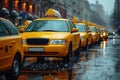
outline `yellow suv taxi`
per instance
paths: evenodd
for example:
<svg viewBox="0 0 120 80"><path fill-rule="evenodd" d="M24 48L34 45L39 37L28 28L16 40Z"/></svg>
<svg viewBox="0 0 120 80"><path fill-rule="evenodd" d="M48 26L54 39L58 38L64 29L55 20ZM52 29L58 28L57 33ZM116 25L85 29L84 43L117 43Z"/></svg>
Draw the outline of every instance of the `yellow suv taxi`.
<svg viewBox="0 0 120 80"><path fill-rule="evenodd" d="M75 28L74 24L68 19L61 18L61 16L59 12L58 11L51 8L46 12L46 13L44 18L40 18L33 21L26 29L21 35L22 35L24 50L25 55L26 57L29 56L33 57L33 56L41 58L44 57L58 57L62 58L65 63L65 60L68 64L72 62L71 61L72 53L75 52L75 54L79 54L79 50L80 44L79 46L80 40L80 35L77 28Z"/></svg>
<svg viewBox="0 0 120 80"><path fill-rule="evenodd" d="M88 22L88 26L92 32L93 43L96 43L98 40L98 36L96 28L94 23L92 23Z"/></svg>
<svg viewBox="0 0 120 80"><path fill-rule="evenodd" d="M88 34L90 33L87 29L86 23L83 19L80 23L79 20L77 17L73 17L72 20L72 21L75 25L77 29L78 27L78 32L80 33L81 45L81 46L83 49L87 49L88 45L90 45L92 42L92 34Z"/></svg>
<svg viewBox="0 0 120 80"><path fill-rule="evenodd" d="M103 26L99 26L100 32L100 40L106 40L108 37L108 32Z"/></svg>
<svg viewBox="0 0 120 80"><path fill-rule="evenodd" d="M18 77L20 70L21 66L22 66L24 54L23 51L22 39L18 32L16 27L14 27L14 25L9 21L5 19L1 18L0 19L0 73L5 74L7 80L16 80L17 76Z"/></svg>

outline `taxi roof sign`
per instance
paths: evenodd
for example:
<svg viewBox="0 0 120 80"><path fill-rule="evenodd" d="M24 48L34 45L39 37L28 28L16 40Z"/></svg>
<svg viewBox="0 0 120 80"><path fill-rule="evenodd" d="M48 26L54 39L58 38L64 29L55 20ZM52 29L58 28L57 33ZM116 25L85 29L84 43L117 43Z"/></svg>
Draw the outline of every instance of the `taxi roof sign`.
<svg viewBox="0 0 120 80"><path fill-rule="evenodd" d="M50 18L61 18L61 14L59 13L60 12L54 9L50 8L51 9L48 9L45 15L45 17Z"/></svg>
<svg viewBox="0 0 120 80"><path fill-rule="evenodd" d="M91 22L89 20L87 23L88 26L91 26Z"/></svg>
<svg viewBox="0 0 120 80"><path fill-rule="evenodd" d="M86 21L83 19L79 22L82 23L86 24Z"/></svg>
<svg viewBox="0 0 120 80"><path fill-rule="evenodd" d="M72 20L73 23L79 23L79 19L77 17L73 17Z"/></svg>

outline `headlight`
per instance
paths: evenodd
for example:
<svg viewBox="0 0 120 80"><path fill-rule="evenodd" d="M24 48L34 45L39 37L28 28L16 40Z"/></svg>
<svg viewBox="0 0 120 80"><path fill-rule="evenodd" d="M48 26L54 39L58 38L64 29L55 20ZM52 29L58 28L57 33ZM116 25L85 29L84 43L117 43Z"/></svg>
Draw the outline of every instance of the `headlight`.
<svg viewBox="0 0 120 80"><path fill-rule="evenodd" d="M106 34L107 33L103 33L104 37Z"/></svg>
<svg viewBox="0 0 120 80"><path fill-rule="evenodd" d="M22 40L22 43L25 44L26 44L26 40Z"/></svg>
<svg viewBox="0 0 120 80"><path fill-rule="evenodd" d="M93 36L94 37L96 37L95 33Z"/></svg>
<svg viewBox="0 0 120 80"><path fill-rule="evenodd" d="M100 36L103 37L102 33Z"/></svg>
<svg viewBox="0 0 120 80"><path fill-rule="evenodd" d="M80 36L81 39L84 39L86 37L84 36Z"/></svg>
<svg viewBox="0 0 120 80"><path fill-rule="evenodd" d="M66 44L66 40L52 40L51 39L50 44Z"/></svg>

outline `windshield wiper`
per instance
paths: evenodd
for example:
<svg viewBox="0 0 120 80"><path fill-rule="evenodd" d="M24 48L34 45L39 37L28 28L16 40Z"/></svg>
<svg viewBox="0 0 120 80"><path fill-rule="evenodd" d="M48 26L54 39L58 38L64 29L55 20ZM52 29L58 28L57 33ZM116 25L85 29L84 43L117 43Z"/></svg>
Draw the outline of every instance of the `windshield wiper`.
<svg viewBox="0 0 120 80"><path fill-rule="evenodd" d="M48 31L53 32L57 32L59 31L51 30L42 30L45 31L50 32Z"/></svg>
<svg viewBox="0 0 120 80"><path fill-rule="evenodd" d="M27 30L29 31L24 31L27 32L37 32L37 30Z"/></svg>

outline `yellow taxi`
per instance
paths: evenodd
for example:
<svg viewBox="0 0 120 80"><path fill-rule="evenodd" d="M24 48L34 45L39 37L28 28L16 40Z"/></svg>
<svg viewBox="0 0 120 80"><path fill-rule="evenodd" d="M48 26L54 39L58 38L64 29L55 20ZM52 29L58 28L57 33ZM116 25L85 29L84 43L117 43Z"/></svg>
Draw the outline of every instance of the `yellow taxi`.
<svg viewBox="0 0 120 80"><path fill-rule="evenodd" d="M101 33L100 36L100 40L106 40L108 37L108 32L103 26L99 26L100 32Z"/></svg>
<svg viewBox="0 0 120 80"><path fill-rule="evenodd" d="M108 31L105 27L104 29L104 33L103 33L105 40L108 39L109 32Z"/></svg>
<svg viewBox="0 0 120 80"><path fill-rule="evenodd" d="M91 40L88 35L89 35L87 31L85 21L79 22L79 19L77 17L73 17L72 20L72 21L75 25L77 29L78 27L78 32L80 33L81 45L81 46L83 49L87 49L88 45L91 44L92 40L91 42L92 38L91 36Z"/></svg>
<svg viewBox="0 0 120 80"><path fill-rule="evenodd" d="M103 40L104 39L103 34L103 27L102 26L98 26L98 27L100 31L100 40Z"/></svg>
<svg viewBox="0 0 120 80"><path fill-rule="evenodd" d="M25 20L24 24L22 25L24 26L20 26L18 27L20 32L20 33L24 32L24 31L32 21L30 20Z"/></svg>
<svg viewBox="0 0 120 80"><path fill-rule="evenodd" d="M97 35L98 37L97 32L97 31L94 23L92 23L88 22L88 26L92 32L92 37L93 41L92 39L93 43L96 43L98 41L97 37L98 39Z"/></svg>
<svg viewBox="0 0 120 80"><path fill-rule="evenodd" d="M96 25L97 35L97 40L99 43L100 39L100 30L98 25Z"/></svg>
<svg viewBox="0 0 120 80"><path fill-rule="evenodd" d="M16 78L18 77L20 70L21 67L23 62L24 55L23 50L22 39L18 32L16 27L9 21L5 19L1 18L0 19L0 73L6 74L5 75L6 79L9 80L17 80Z"/></svg>
<svg viewBox="0 0 120 80"><path fill-rule="evenodd" d="M51 57L51 60L55 58L53 57L58 57L63 59L64 63L66 61L68 64L71 63L71 58L74 51L76 56L77 55L79 54L80 40L80 35L77 28L75 28L74 24L68 19L61 18L61 16L59 12L57 10L50 8L46 13L44 18L40 18L33 21L32 22L21 35L22 35L24 51L26 57L32 56L30 57L36 56L34 57L42 58Z"/></svg>
<svg viewBox="0 0 120 80"><path fill-rule="evenodd" d="M85 28L85 33L87 33L86 36L87 40L87 44L88 46L92 46L92 41L93 43L92 38L92 32L88 26L86 21L84 19L80 21L81 25L83 25Z"/></svg>

